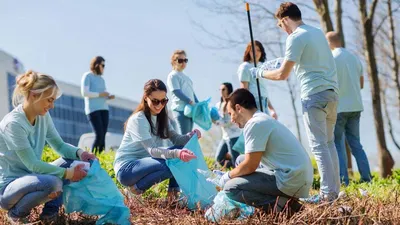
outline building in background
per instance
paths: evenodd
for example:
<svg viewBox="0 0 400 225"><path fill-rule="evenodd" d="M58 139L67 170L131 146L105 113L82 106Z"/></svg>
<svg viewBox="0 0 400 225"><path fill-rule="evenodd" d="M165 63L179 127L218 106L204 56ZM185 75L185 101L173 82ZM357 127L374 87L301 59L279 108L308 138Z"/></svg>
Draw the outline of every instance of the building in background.
<svg viewBox="0 0 400 225"><path fill-rule="evenodd" d="M65 142L75 145L77 145L82 134L92 132L92 129L84 112L84 100L80 93L80 86L69 84L58 80L57 83L62 92L62 96L56 101L54 109L49 111L56 127L60 135ZM15 79L17 75L23 73L24 71L23 65L14 57L1 50L0 51L0 120L13 109L12 102L12 95L15 84ZM109 106L109 115L110 117L108 131L109 132L123 135L123 127L125 122L132 112L132 111L139 103L115 96L117 97L113 100L108 102Z"/></svg>

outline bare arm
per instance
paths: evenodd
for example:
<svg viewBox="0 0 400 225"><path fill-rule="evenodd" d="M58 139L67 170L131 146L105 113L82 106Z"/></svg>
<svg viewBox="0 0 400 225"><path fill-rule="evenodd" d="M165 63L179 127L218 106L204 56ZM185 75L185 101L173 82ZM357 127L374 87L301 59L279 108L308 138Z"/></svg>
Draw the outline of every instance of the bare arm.
<svg viewBox="0 0 400 225"><path fill-rule="evenodd" d="M262 77L266 79L275 80L286 80L289 76L295 64L295 62L285 60L280 68L275 70L270 71L264 70L262 74Z"/></svg>
<svg viewBox="0 0 400 225"><path fill-rule="evenodd" d="M364 76L360 76L360 88L363 89L364 85Z"/></svg>
<svg viewBox="0 0 400 225"><path fill-rule="evenodd" d="M248 90L249 86L249 82L245 82L243 80L240 84L240 87Z"/></svg>
<svg viewBox="0 0 400 225"><path fill-rule="evenodd" d="M254 152L245 154L245 158L243 162L239 164L236 168L229 172L230 179L231 178L237 177L241 176L244 176L252 173L255 172L259 165L263 154L265 152L261 151L259 152Z"/></svg>

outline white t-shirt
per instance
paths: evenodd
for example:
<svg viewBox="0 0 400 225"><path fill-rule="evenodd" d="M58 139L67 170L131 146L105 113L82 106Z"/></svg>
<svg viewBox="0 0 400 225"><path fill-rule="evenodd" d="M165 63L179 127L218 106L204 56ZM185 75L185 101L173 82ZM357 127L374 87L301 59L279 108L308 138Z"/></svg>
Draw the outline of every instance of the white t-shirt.
<svg viewBox="0 0 400 225"><path fill-rule="evenodd" d="M300 197L308 197L313 180L313 169L309 156L297 139L290 130L286 128L283 124L264 113L257 111L249 121L245 125L243 130L245 143L245 153L260 152L264 152L261 159L262 165L271 170L275 174L278 189L289 196Z"/></svg>
<svg viewBox="0 0 400 225"><path fill-rule="evenodd" d="M192 80L186 75L182 72L176 71L177 70L172 70L169 74L167 80L167 86L171 95L172 104L171 109L175 111L183 111L186 104L185 102L180 100L173 92L175 90L181 90L183 94L185 94L190 100L194 102L195 101L195 97Z"/></svg>
<svg viewBox="0 0 400 225"><path fill-rule="evenodd" d="M239 67L237 73L238 74L239 82L248 82L248 90L253 94L256 99L258 98L258 94L257 83L256 79L251 76L251 74L250 69L254 67L254 64L252 64L248 62L243 62ZM267 82L266 79L259 79L261 97L266 98L268 98L268 94L266 82ZM262 66L262 63L259 63L258 66Z"/></svg>
<svg viewBox="0 0 400 225"><path fill-rule="evenodd" d="M224 140L227 140L238 137L240 136L242 132L240 128L234 123L231 122L231 118L227 112L225 113L224 114L224 109L225 103L218 102L216 105L216 109L217 108L219 112L220 118L218 121L222 131L222 136Z"/></svg>

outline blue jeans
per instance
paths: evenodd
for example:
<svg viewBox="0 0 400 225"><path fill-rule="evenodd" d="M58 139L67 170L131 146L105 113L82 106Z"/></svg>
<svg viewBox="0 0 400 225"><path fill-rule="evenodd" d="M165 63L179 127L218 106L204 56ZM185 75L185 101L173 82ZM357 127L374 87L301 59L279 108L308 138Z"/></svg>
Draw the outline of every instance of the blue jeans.
<svg viewBox="0 0 400 225"><path fill-rule="evenodd" d="M345 137L350 146L352 155L355 157L357 163L358 169L361 175L361 180L365 182L371 182L371 174L368 159L364 150L360 142L360 133L359 128L360 116L361 112L343 112L337 114L337 120L334 133L335 135L335 143L339 159L340 169L340 177L341 181L345 183L345 185L349 185L349 178L347 168L347 164L348 162L345 145Z"/></svg>
<svg viewBox="0 0 400 225"><path fill-rule="evenodd" d="M127 163L121 167L117 174L117 179L121 184L125 186L131 187L133 186L137 193L141 194L154 185L163 181L169 178L169 186L168 191L178 191L180 190L179 186L176 181L166 163L164 159L153 158L151 157L147 157L141 159L135 160Z"/></svg>
<svg viewBox="0 0 400 225"><path fill-rule="evenodd" d="M236 138L231 138L228 140L221 140L216 152L216 161L222 166L223 166L225 161L225 157L227 153L230 153L231 157L231 159L227 165L227 168L234 167L235 167L235 162L237 157L240 155L239 152L232 150L232 148L238 139L238 137L234 137Z"/></svg>
<svg viewBox="0 0 400 225"><path fill-rule="evenodd" d="M327 200L333 200L337 197L340 190L339 165L338 156L334 142L334 128L336 123L337 113L338 95L332 90L325 90L302 99L303 112L303 116L311 151L315 157L321 179L321 184L320 193L323 198L327 198Z"/></svg>
<svg viewBox="0 0 400 225"><path fill-rule="evenodd" d="M193 122L192 118L185 116L183 111L173 111L173 116L176 121L177 129L177 131L178 133L183 135L188 133L192 131L193 129Z"/></svg>
<svg viewBox="0 0 400 225"><path fill-rule="evenodd" d="M62 204L62 193L54 199L50 199L48 196L52 193L61 192L63 185L70 181L64 180L64 181L57 177L52 175L42 174L29 174L14 180L4 187L2 188L0 198L0 204L1 208L11 211L11 215L15 217L27 217L30 213L31 209L41 204L45 203L42 213L42 215L51 215L58 213L59 209ZM73 160L60 158L50 164L65 168L69 167Z"/></svg>
<svg viewBox="0 0 400 225"><path fill-rule="evenodd" d="M105 137L107 132L109 120L109 111L107 110L99 110L91 113L87 116L90 123L95 134L95 139L91 149L93 153L101 153L105 148Z"/></svg>

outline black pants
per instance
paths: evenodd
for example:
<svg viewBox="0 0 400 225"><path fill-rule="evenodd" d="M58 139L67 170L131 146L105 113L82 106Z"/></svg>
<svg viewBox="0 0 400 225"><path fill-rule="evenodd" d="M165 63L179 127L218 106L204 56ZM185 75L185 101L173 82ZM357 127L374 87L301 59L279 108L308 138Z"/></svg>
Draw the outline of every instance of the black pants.
<svg viewBox="0 0 400 225"><path fill-rule="evenodd" d="M107 110L99 110L93 112L88 115L88 119L90 122L92 126L93 130L95 134L95 140L92 147L92 152L98 154L96 153L101 153L105 148L105 134L106 136L109 120L109 111Z"/></svg>

